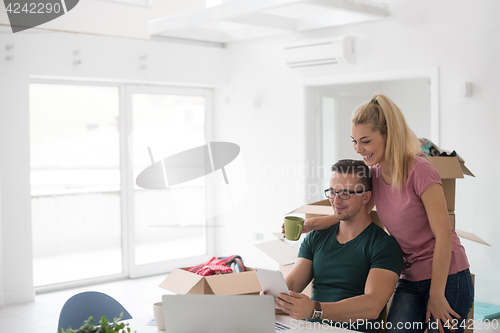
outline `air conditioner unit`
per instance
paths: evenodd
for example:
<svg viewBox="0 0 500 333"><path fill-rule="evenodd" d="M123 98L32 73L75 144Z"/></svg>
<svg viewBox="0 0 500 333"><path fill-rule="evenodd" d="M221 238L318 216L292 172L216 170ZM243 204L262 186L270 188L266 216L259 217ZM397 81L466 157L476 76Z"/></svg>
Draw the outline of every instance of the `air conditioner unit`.
<svg viewBox="0 0 500 333"><path fill-rule="evenodd" d="M285 47L284 51L286 64L291 68L302 68L315 66L319 66L343 64L355 64L354 53L354 38L350 36L345 36L333 39L317 41L313 41L296 45L292 45Z"/></svg>

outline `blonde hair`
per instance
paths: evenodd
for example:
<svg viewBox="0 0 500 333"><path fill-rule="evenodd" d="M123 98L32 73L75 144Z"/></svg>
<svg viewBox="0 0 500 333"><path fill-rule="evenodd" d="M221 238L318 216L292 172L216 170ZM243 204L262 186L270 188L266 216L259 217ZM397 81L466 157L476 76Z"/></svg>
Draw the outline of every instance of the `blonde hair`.
<svg viewBox="0 0 500 333"><path fill-rule="evenodd" d="M386 96L381 94L375 94L370 102L364 104L357 108L354 112L351 119L354 125L365 124L369 124L373 131L379 131L381 135L387 135L385 151L385 160L389 165L392 176L391 187L399 189L406 185L408 175L409 167L414 166L416 154L420 151L420 142L408 125L400 109L395 105L393 101Z"/></svg>

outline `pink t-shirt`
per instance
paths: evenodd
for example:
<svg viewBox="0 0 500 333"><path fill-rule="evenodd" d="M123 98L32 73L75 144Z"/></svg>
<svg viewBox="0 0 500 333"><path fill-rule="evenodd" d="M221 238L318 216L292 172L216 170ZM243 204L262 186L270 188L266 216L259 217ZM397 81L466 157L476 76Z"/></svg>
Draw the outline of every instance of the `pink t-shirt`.
<svg viewBox="0 0 500 333"><path fill-rule="evenodd" d="M437 183L442 185L439 174L432 164L426 159L421 157L416 157L415 167L410 167L407 183L405 187L399 190L394 190L384 182L379 165L371 166L373 186L373 193L378 215L391 235L397 240L404 254L405 263L401 278L413 281L418 281L430 279L432 274L432 262L435 244L435 239L428 220L425 208L420 198L421 194L431 185ZM469 268L467 257L458 237L453 229L452 234L452 253L449 274L453 274Z"/></svg>

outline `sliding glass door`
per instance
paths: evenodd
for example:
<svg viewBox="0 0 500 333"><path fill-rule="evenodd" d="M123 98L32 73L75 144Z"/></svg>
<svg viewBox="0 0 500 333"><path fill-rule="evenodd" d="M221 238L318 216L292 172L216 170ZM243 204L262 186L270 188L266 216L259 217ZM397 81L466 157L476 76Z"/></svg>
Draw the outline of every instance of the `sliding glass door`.
<svg viewBox="0 0 500 333"><path fill-rule="evenodd" d="M195 148L206 145L210 127L207 115L211 102L211 95L209 90L192 90L156 87L143 87L137 86L127 88L127 104L131 110L131 118L128 125L129 130L128 143L133 182L130 200L134 202L128 213L133 226L131 237L131 276L140 276L164 271L167 266L169 270L180 264L184 266L198 263L207 258L208 250L206 216L207 211L205 177L189 178L190 169L196 166L191 162L176 166L187 174L186 180L178 184L168 177L168 161L187 154ZM161 170L160 177L154 179L154 183L146 186L137 181L140 174L147 175L155 170Z"/></svg>
<svg viewBox="0 0 500 333"><path fill-rule="evenodd" d="M205 144L210 136L210 124L211 90L184 88L170 88L154 86L82 84L55 82L32 82L30 86L31 183L32 201L34 284L39 290L97 282L129 276L133 277L166 272L176 267L194 264L206 259L211 251L211 230L206 227L207 196L204 177L199 177L177 184L164 184L163 188L140 187L136 182L138 176L156 163L162 164L165 159Z"/></svg>
<svg viewBox="0 0 500 333"><path fill-rule="evenodd" d="M43 286L119 274L123 273L122 256L120 199L121 193L120 172L119 110L120 90L115 86L110 86L40 83L31 83L30 88L31 191L32 200L33 255L34 286Z"/></svg>

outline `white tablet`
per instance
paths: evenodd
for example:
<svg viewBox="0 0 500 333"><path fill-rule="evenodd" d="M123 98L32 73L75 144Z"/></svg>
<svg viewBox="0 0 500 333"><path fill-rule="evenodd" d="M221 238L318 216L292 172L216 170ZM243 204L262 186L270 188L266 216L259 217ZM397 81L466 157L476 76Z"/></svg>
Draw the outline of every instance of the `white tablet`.
<svg viewBox="0 0 500 333"><path fill-rule="evenodd" d="M255 268L255 272L256 274L262 289L267 295L271 295L278 298L278 294L281 293L289 295L289 291L284 278L282 272L274 270L263 269L259 268Z"/></svg>

